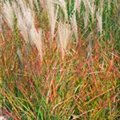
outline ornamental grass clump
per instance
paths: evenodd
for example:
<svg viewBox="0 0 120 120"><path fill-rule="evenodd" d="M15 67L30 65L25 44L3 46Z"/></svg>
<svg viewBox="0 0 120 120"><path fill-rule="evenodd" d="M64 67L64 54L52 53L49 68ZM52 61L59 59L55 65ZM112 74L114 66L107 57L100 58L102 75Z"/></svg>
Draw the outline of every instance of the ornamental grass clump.
<svg viewBox="0 0 120 120"><path fill-rule="evenodd" d="M0 3L0 115L2 119L11 120L85 120L119 120L120 116L120 67L120 24L119 17L120 11L119 9L120 1L116 0L112 1L113 0L1 0Z"/></svg>
<svg viewBox="0 0 120 120"><path fill-rule="evenodd" d="M12 31L13 31L14 19L13 21L14 17L13 10L9 2L8 1L4 4L3 5L3 9L2 10L4 17L4 19L5 21Z"/></svg>

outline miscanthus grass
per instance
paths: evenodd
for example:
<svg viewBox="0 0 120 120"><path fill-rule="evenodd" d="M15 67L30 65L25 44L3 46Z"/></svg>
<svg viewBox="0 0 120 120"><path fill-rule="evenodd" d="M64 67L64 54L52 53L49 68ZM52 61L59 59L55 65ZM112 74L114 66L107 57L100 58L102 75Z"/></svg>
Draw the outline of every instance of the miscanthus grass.
<svg viewBox="0 0 120 120"><path fill-rule="evenodd" d="M119 83L120 75L120 30L119 11L120 2L117 0L64 0L1 0L0 3L0 118L10 120L84 120L118 120L120 117L120 81Z"/></svg>

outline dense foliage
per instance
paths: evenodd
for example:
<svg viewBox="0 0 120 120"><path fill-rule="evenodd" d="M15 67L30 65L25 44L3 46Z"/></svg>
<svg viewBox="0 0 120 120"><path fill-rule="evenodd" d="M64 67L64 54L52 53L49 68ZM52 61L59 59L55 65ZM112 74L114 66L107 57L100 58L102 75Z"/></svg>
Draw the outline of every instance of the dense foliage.
<svg viewBox="0 0 120 120"><path fill-rule="evenodd" d="M1 0L0 3L0 115L4 116L8 120L120 120L120 1L118 0Z"/></svg>

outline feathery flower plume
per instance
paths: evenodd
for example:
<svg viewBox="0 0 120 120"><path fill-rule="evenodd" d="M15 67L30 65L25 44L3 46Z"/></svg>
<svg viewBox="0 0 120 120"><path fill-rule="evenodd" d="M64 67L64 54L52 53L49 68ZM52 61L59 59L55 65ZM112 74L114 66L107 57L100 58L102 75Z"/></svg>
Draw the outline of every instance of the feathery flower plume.
<svg viewBox="0 0 120 120"><path fill-rule="evenodd" d="M94 18L95 10L96 7L93 0L91 7L91 10L92 22L94 22Z"/></svg>
<svg viewBox="0 0 120 120"><path fill-rule="evenodd" d="M42 33L41 29L38 33L35 27L35 24L34 17L30 8L26 8L26 12L25 10L24 13L21 15L20 13L18 17L18 22L20 30L21 30L21 34L23 35L24 39L28 40L25 42L29 42L28 41L32 44L33 43L36 47L39 53L41 61L43 59L42 54L42 39L41 41L42 37Z"/></svg>
<svg viewBox="0 0 120 120"><path fill-rule="evenodd" d="M32 15L33 15L31 9L28 7L26 5L24 0L19 0L21 1L17 0L17 4L16 2L12 2L12 5L18 22L18 27L20 31L21 35L22 35L26 43L30 43L31 42L30 40L30 36L29 33L30 35L29 31L33 26L34 28L34 19Z"/></svg>
<svg viewBox="0 0 120 120"><path fill-rule="evenodd" d="M74 10L75 8L78 12L79 14L80 12L80 8L82 1L83 0L75 0L75 6Z"/></svg>
<svg viewBox="0 0 120 120"><path fill-rule="evenodd" d="M88 10L90 9L91 11L91 4L89 0L83 0L84 6L85 4L85 9Z"/></svg>
<svg viewBox="0 0 120 120"><path fill-rule="evenodd" d="M39 53L39 54L41 61L43 60L43 56L42 49L43 51L42 46L42 30L40 29L37 33L36 29L32 28L34 29L31 29L30 34L31 32L31 39L35 45Z"/></svg>
<svg viewBox="0 0 120 120"><path fill-rule="evenodd" d="M87 25L88 25L89 17L89 12L90 3L88 1L89 4L87 4L86 0L83 1L85 8L85 12L83 16L85 29L86 29Z"/></svg>
<svg viewBox="0 0 120 120"><path fill-rule="evenodd" d="M94 21L95 8L95 3L94 5L95 0L84 0L83 2L85 6L86 11L90 12L88 11L90 11L92 17L92 21Z"/></svg>
<svg viewBox="0 0 120 120"><path fill-rule="evenodd" d="M67 46L70 41L71 33L72 33L70 27L70 25L65 23L60 23L62 22L58 23L58 34L59 44L60 46L59 47L62 53L62 58L64 58L66 49L67 49Z"/></svg>
<svg viewBox="0 0 120 120"><path fill-rule="evenodd" d="M13 10L9 2L10 1L8 1L4 3L3 6L3 10L4 18L7 24L10 28L13 32L13 28L14 22L13 21L14 17Z"/></svg>
<svg viewBox="0 0 120 120"><path fill-rule="evenodd" d="M96 13L96 17L98 22L97 24L100 34L102 34L102 28L103 30L102 21L102 17L104 5L104 0L101 1L101 6L100 7Z"/></svg>
<svg viewBox="0 0 120 120"><path fill-rule="evenodd" d="M20 31L20 32L24 39L26 43L30 43L31 45L35 45L39 53L41 61L43 59L42 48L42 31L41 29L38 33L35 27L35 23L33 11L31 10L29 6L25 6L27 5L23 2L23 0L21 1L17 1L20 6L20 9L15 3L13 9L14 9L18 22L18 27Z"/></svg>
<svg viewBox="0 0 120 120"><path fill-rule="evenodd" d="M70 21L71 23L72 29L75 36L77 43L78 41L78 33L77 22L76 17L76 13L75 11Z"/></svg>
<svg viewBox="0 0 120 120"><path fill-rule="evenodd" d="M89 15L88 11L85 11L83 18L84 20L84 24L85 30L87 27L89 19Z"/></svg>
<svg viewBox="0 0 120 120"><path fill-rule="evenodd" d="M98 25L97 25L100 32L102 35L102 14L99 9L96 13L97 21L98 21Z"/></svg>
<svg viewBox="0 0 120 120"><path fill-rule="evenodd" d="M67 8L65 0L60 0L53 2L57 4L61 6L59 7L61 7L63 11L65 16L65 18L66 22L68 19Z"/></svg>
<svg viewBox="0 0 120 120"><path fill-rule="evenodd" d="M55 9L55 6L52 0L48 0L46 1L47 3L47 9L49 21L50 28L51 34L51 38L50 43L51 43L54 37L55 27L57 19L58 9Z"/></svg>
<svg viewBox="0 0 120 120"><path fill-rule="evenodd" d="M80 6L82 1L80 0L75 0L74 8L73 12L74 12L70 20L73 32L75 36L77 43L78 41L78 31L77 24L76 15L76 11L80 12Z"/></svg>

